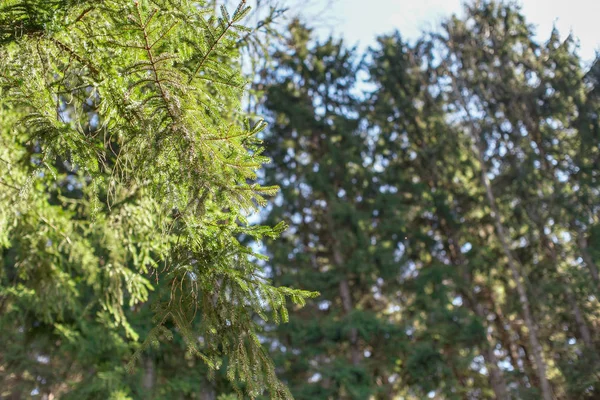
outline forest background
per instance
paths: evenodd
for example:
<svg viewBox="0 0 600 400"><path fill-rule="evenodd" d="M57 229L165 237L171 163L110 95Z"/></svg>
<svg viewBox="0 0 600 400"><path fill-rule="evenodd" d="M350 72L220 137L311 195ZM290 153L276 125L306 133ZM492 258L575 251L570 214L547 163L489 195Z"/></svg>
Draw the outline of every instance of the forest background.
<svg viewBox="0 0 600 400"><path fill-rule="evenodd" d="M556 30L535 32L516 3L483 1L467 2L459 14L435 21L432 28L406 41L401 31L380 35L369 48L357 48L335 36L323 36L324 13L306 15L321 3L291 5L287 14L274 3L259 2L253 11L240 5L171 0L137 1L5 0L0 7L0 142L0 398L181 399L286 398L307 399L592 399L600 396L600 275L600 202L600 61L589 52L582 58L575 39Z"/></svg>

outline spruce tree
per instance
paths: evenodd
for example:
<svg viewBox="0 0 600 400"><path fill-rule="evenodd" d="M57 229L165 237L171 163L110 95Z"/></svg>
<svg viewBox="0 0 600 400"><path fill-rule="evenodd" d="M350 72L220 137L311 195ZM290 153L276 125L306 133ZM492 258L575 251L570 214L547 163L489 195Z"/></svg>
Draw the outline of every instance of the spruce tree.
<svg viewBox="0 0 600 400"><path fill-rule="evenodd" d="M490 313L484 297L487 290L481 290L486 278L496 273L489 266L497 255L497 248L491 244L488 230L477 231L491 222L479 209L484 194L472 180L477 172L470 154L469 141L448 122L445 93L435 90L435 59L431 53L431 42L424 41L412 46L404 42L398 33L378 38L378 47L371 51L370 77L375 86L368 99L367 120L377 134L377 153L382 155L385 168L381 183L392 187L391 210L386 210L387 218L394 213L403 214L407 224L403 255L398 264L401 283L398 308L409 335L406 351L399 355L401 365L399 377L416 397L423 397L432 392L444 398L468 398L482 395L502 399L508 399L507 383L498 365L499 360L494 350L497 340L488 317ZM488 371L489 386L474 366L483 364Z"/></svg>
<svg viewBox="0 0 600 400"><path fill-rule="evenodd" d="M151 345L179 336L191 357L217 370L226 356L227 378L252 398L267 390L274 399L289 397L258 337L259 319L282 320L288 297L301 304L309 293L272 285L259 274L258 254L238 241L241 234L259 239L276 236L285 226L268 227L249 224L248 216L278 189L257 184L255 175L265 160L257 134L266 125L260 120L250 120L239 108L245 88L238 61L239 41L247 32L241 21L250 10L243 2L230 13L225 7L216 15L201 2L168 0L124 2L119 1L13 0L3 2L0 11L0 186L1 301L3 326L9 329L7 344L23 343L19 351L2 353L2 367L16 369L4 375L3 396L28 395L23 380L37 381L35 348L27 348L29 334L45 331L38 344L44 349L43 340L61 340L47 364L51 366L67 355L80 362L99 358L99 353L77 358L78 344L91 335L106 338L105 352L119 351L135 372L138 358L152 373L146 353ZM153 324L134 327L131 310L153 308ZM121 395L118 374L111 370L103 378L113 396ZM61 371L45 368L60 381ZM84 371L84 379L94 375L95 371Z"/></svg>
<svg viewBox="0 0 600 400"><path fill-rule="evenodd" d="M518 336L530 342L526 363L531 357L537 377L534 381L544 399L560 398L573 389L570 384L564 385L573 364L583 363L593 370L598 370L591 330L585 316L591 294L596 291L585 281L594 281L596 267L583 238L593 218L586 209L585 193L593 188L578 181L576 160L584 139L575 123L581 114L578 109L585 100L583 73L571 39L560 41L558 31L553 31L548 42L541 44L533 40L533 32L516 6L493 2L476 2L467 7L465 19L454 18L444 25L444 32L438 36L444 76L440 78L440 85L450 92L462 125L473 141L473 153L481 168L481 184L485 189L490 211L495 221L496 231L512 275L527 332L518 329ZM565 375L559 376L549 358L550 353ZM593 351L585 356L578 355L584 347ZM582 271L584 265L589 270L590 280ZM577 338L577 344L570 343L569 337Z"/></svg>
<svg viewBox="0 0 600 400"><path fill-rule="evenodd" d="M266 251L270 258L268 265L275 282L321 293L319 297L309 302L302 310L291 309L289 323L276 329L270 339L274 356L282 377L288 384L296 399L343 399L390 398L393 392L390 379L402 334L400 328L392 323L387 298L395 274L394 255L401 235L389 235L389 221L379 214L386 206L380 196L368 133L361 128L356 99L353 95L358 63L355 52L332 38L314 43L311 31L297 21L290 26L287 45L274 53L275 68L264 86L266 115L273 121L265 134L266 152L274 161L266 170L267 183L279 182L282 189L266 221L285 219L290 226L279 241L268 241Z"/></svg>

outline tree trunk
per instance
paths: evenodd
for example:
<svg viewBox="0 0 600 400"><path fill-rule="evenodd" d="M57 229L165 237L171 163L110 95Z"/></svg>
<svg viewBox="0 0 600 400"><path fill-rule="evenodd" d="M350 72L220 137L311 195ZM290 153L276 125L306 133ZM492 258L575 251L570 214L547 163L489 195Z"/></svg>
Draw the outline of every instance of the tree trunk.
<svg viewBox="0 0 600 400"><path fill-rule="evenodd" d="M532 387L541 388L541 384L538 377L535 366L532 363L527 344L526 342L529 342L529 336L523 329L521 325L514 321L510 323L513 331L517 333L519 339L517 343L518 347L522 350L524 356L523 358L526 375Z"/></svg>
<svg viewBox="0 0 600 400"><path fill-rule="evenodd" d="M523 279L520 272L518 262L514 257L509 247L508 242L503 225L501 221L495 198L493 194L489 180L487 176L487 170L481 149L479 143L474 143L481 168L481 181L484 186L489 204L492 211L492 216L495 222L497 234L499 239L515 284L524 316L525 323L529 332L529 338L536 366L537 373L540 381L543 398L545 400L552 400L553 398L551 387L546 375L546 367L543 355L543 350L538 337L537 328L531 310ZM473 136L477 133L473 131Z"/></svg>
<svg viewBox="0 0 600 400"><path fill-rule="evenodd" d="M12 385L12 388L9 394L9 400L21 400L22 398L20 383L22 380L22 374L19 372L15 373L14 382Z"/></svg>
<svg viewBox="0 0 600 400"><path fill-rule="evenodd" d="M593 261L589 253L587 243L584 232L578 229L577 232L577 242L580 250L580 254L583 260L590 272L592 278L597 287L600 287L600 280L598 268L596 264Z"/></svg>
<svg viewBox="0 0 600 400"><path fill-rule="evenodd" d="M334 222L330 210L327 214L328 226L330 237L332 244L332 251L333 261L336 267L343 271L344 263L344 258L339 248L339 244L335 236ZM346 316L348 315L353 311L354 307L349 282L346 276L339 282L339 291L343 310ZM351 328L349 337L351 361L354 366L360 365L361 355L358 343L358 332L357 328Z"/></svg>
<svg viewBox="0 0 600 400"><path fill-rule="evenodd" d="M487 316L484 307L475 299L473 294L465 290L461 290L465 303L480 319L483 324L486 331L486 342L481 352L487 367L490 371L489 378L490 385L495 393L496 399L501 400L506 399L510 399L504 377L498 365L498 360L494 352L493 339L491 334L487 325ZM440 217L443 233L449 239L446 244L449 252L452 263L459 267L461 278L467 283L471 282L470 277L465 269L467 262L457 246L458 242L454 233L451 233L446 221Z"/></svg>
<svg viewBox="0 0 600 400"><path fill-rule="evenodd" d="M510 399L507 389L503 374L498 365L498 360L494 352L493 339L488 329L486 329L487 346L483 350L483 356L490 373L489 377L490 383L497 399L499 400L506 399ZM475 307L477 315L484 321L487 319L482 304L477 303Z"/></svg>
<svg viewBox="0 0 600 400"><path fill-rule="evenodd" d="M593 344L592 341L592 337L590 331L581 311L573 294L570 290L567 289L566 294L567 299L578 327L579 334L584 343L586 347L591 348Z"/></svg>
<svg viewBox="0 0 600 400"><path fill-rule="evenodd" d="M144 363L144 372L142 385L144 389L148 395L152 393L154 387L155 381L155 368L154 361L150 357L146 357Z"/></svg>
<svg viewBox="0 0 600 400"><path fill-rule="evenodd" d="M209 381L203 379L202 381L202 385L200 389L200 400L216 400L217 396L215 389Z"/></svg>
<svg viewBox="0 0 600 400"><path fill-rule="evenodd" d="M487 323L487 316L484 307L478 302L473 293L469 290L460 288L459 290L463 298L466 306L479 317L486 331L486 342L481 350L481 354L489 371L489 382L494 392L497 399L501 400L510 398L508 394L506 383L503 374L498 365L498 360L494 352L494 341ZM441 232L447 239L444 244L448 252L451 263L457 266L459 270L459 275L466 284L471 284L472 278L466 269L467 265L467 261L460 250L459 241L456 233L449 224L444 216L438 214ZM431 173L431 179L428 180L430 190L437 189L438 183L437 175L434 169ZM419 123L416 120L412 122L420 133ZM436 202L436 208L440 205Z"/></svg>
<svg viewBox="0 0 600 400"><path fill-rule="evenodd" d="M352 302L349 285L347 279L342 279L339 284L340 290L340 294L342 301L343 308L346 315L348 315L353 309ZM350 346L352 365L359 365L361 359L360 350L358 346L358 332L356 328L350 328Z"/></svg>
<svg viewBox="0 0 600 400"><path fill-rule="evenodd" d="M521 358L520 358L517 345L511 336L512 330L507 326L505 317L500 306L496 301L492 292L490 290L489 297L489 301L491 302L496 318L495 323L500 336L500 339L504 347L509 350L509 357L514 368L519 370L524 375L526 375Z"/></svg>
<svg viewBox="0 0 600 400"><path fill-rule="evenodd" d="M543 350L539 340L535 321L532 314L530 305L520 270L520 265L513 255L508 244L508 240L505 231L487 173L487 169L480 141L480 133L476 126L466 101L460 92L454 80L452 80L453 90L462 104L470 126L470 134L472 143L472 147L480 165L481 171L480 177L482 186L484 187L486 195L491 211L491 215L494 220L497 235L506 258L511 273L516 286L520 304L522 309L525 323L529 332L529 339L536 367L536 371L541 385L543 400L553 400L553 396L551 387L546 375L546 366L543 355Z"/></svg>
<svg viewBox="0 0 600 400"><path fill-rule="evenodd" d="M580 309L576 299L571 290L571 286L560 274L558 270L558 258L554 244L546 235L543 230L543 226L538 223L538 230L543 242L543 246L547 249L549 257L550 257L554 265L561 284L564 288L564 293L574 318L579 332L579 336L583 341L586 347L592 347L592 341L590 331Z"/></svg>

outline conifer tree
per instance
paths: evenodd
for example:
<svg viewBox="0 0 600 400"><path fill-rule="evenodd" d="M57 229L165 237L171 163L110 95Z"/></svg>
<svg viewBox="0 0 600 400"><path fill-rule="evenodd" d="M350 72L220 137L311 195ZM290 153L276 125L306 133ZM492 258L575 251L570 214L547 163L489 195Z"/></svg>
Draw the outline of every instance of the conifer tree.
<svg viewBox="0 0 600 400"><path fill-rule="evenodd" d="M204 3L189 1L134 1L9 0L0 7L0 185L1 303L4 327L10 328L7 343L23 342L20 355L29 359L5 376L9 396L26 395L23 380L35 378L36 350L27 348L26 336L42 328L49 334L38 338L63 341L47 364L53 365L68 354L79 362L77 343L89 335L107 333L106 350L118 348L134 369L143 364L151 377L153 367L145 355L150 346L179 335L191 357L204 362L211 369L219 369L227 356L227 378L252 398L267 390L274 399L289 397L258 337L259 318L281 320L289 296L298 304L310 293L273 286L260 275L257 254L239 242L240 234L256 238L275 237L285 226L252 226L246 217L278 189L257 184L256 172L266 160L256 135L265 125L261 120L249 120L239 108L245 85L238 63L239 39L248 32L241 22L250 9L242 2L231 14L224 6L216 16ZM129 309L153 307L153 324L133 327ZM118 376L104 375L114 396L119 395ZM17 367L4 351L0 360L4 369ZM138 338L143 344L131 346ZM84 379L95 373L87 370Z"/></svg>
<svg viewBox="0 0 600 400"><path fill-rule="evenodd" d="M411 47L397 34L378 38L379 47L371 51L370 75L375 87L370 96L366 117L377 133L377 153L381 154L385 168L381 183L393 188L394 208L385 212L403 214L407 224L407 233L403 257L398 263L402 284L398 303L402 313L401 319L410 331L406 353L399 356L402 363L400 378L419 398L433 391L449 398L468 398L480 392L488 396L488 388L473 365L482 357L489 374L489 387L494 398L509 399L506 381L498 365L499 360L494 350L498 343L488 319L489 313L484 297L487 290L480 290L486 276L495 273L487 266L497 255L488 233L478 234L476 227L489 225L485 214L478 212L484 194L472 181L476 171L466 138L447 122L444 92L430 90L436 83L430 42L423 42Z"/></svg>
<svg viewBox="0 0 600 400"><path fill-rule="evenodd" d="M401 236L392 237L386 220L377 215L385 206L379 192L368 134L361 129L356 100L353 93L357 70L355 52L332 38L314 44L310 31L297 21L291 25L287 46L274 52L275 70L267 79L265 90L265 108L272 121L266 136L266 152L274 161L266 170L266 182L281 182L281 195L273 206L267 221L285 219L291 226L279 241L269 242L266 250L270 257L269 268L276 283L318 291L321 295L301 310L292 309L289 324L274 331L271 341L274 356L282 376L297 399L343 399L390 398L392 391L392 374L401 331L391 322L386 296L395 276L394 253Z"/></svg>
<svg viewBox="0 0 600 400"><path fill-rule="evenodd" d="M570 360L568 364L583 362L593 370L597 369L594 352L584 357L578 356L578 347L594 349L591 332L582 307L588 301L591 288L580 268L585 265L593 278L595 267L584 240L579 240L593 219L584 209L581 195L592 187L580 184L574 173L580 168L573 164L583 139L574 123L580 114L577 109L585 97L580 61L574 52L571 39L561 42L555 30L546 44L538 44L518 8L506 4L491 2L476 2L470 6L464 19L455 18L444 25L444 33L438 37L442 48L442 68L450 80L440 84L449 91L466 131L470 133L474 144L473 153L481 167L481 184L486 190L497 233L513 277L527 332L519 331L518 336L527 338L530 343L528 354L532 357L542 398L550 399L564 396L563 376L549 382L548 375L556 376L555 372L544 372L553 368L547 358ZM554 345L570 339L558 332L566 332L581 341L574 346Z"/></svg>
<svg viewBox="0 0 600 400"><path fill-rule="evenodd" d="M0 7L0 328L0 398L27 398L34 395L79 399L189 398L207 400L258 397L310 399L591 399L599 397L599 216L600 61L584 70L573 39L553 31L545 42L538 41L517 5L483 0L466 4L464 15L446 20L438 30L409 45L399 34L383 35L364 58L332 37L317 43L311 30L296 20L277 42L261 21L247 20L246 1L237 8L229 2L169 0L113 1L5 0ZM277 191L273 185L282 185L261 226L250 215ZM255 72L252 90L247 92L241 70ZM358 91L358 78L366 77L369 90ZM276 7L263 15L268 19L281 15ZM314 290L322 294L299 308ZM267 130L257 114L264 113L271 126ZM286 297L298 304L287 311Z"/></svg>
<svg viewBox="0 0 600 400"><path fill-rule="evenodd" d="M597 260L594 250L595 203L589 195L596 191L593 140L597 118L593 69L585 76L570 41L560 42L555 32L547 43L537 43L516 6L479 1L466 8L466 17L448 20L440 34L425 35L415 47L402 42L399 36L382 37L367 59L374 90L362 105L355 104L361 98L349 96L352 107L327 109L345 94L339 90L328 91L327 79L343 69L328 63L328 57L314 59L320 48L310 51L308 33L298 34L288 48L275 54L280 66L270 78L266 105L275 124L267 136L275 162L267 176L284 183L285 189L269 216L290 219L293 228L285 242L269 244L274 278L323 291L326 301L313 303L314 313L292 312L292 329L280 329L271 341L275 353L281 353L280 369L298 396L345 397L349 392L333 386L328 369L338 342L316 348L326 337L321 326L303 330L299 321L315 320L336 304L339 312L345 308L333 284L330 291L319 277L337 274L333 241L327 226L340 227L325 218L339 198L365 228L373 254L381 255L387 272L372 296L383 306L374 314L386 322L393 321L393 353L379 370L366 370L366 377L387 387L374 396L417 398L593 398L595 392L597 312L593 273ZM352 169L350 180L360 170L366 182L358 200L337 173L340 161L325 169L328 158L351 159L355 153L345 146L346 134L358 139L363 169ZM357 124L338 133L340 114L351 119L358 113ZM374 270L382 266L377 256L368 261ZM354 243L348 233L345 229L343 242ZM370 359L380 360L379 353L369 351ZM352 345L344 355L352 363ZM544 134L539 146L535 135L538 131ZM338 259L355 255L348 249ZM352 344L351 329L343 339ZM358 287L351 295L362 296ZM328 132L323 138L313 132Z"/></svg>

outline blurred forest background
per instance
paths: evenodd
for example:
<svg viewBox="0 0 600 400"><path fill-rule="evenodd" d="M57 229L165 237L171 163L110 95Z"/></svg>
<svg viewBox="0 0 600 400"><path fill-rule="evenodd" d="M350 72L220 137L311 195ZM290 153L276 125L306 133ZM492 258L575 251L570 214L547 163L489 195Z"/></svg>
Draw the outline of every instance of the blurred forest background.
<svg viewBox="0 0 600 400"><path fill-rule="evenodd" d="M292 18L300 4L290 4L288 15L275 5L264 1L242 22L257 29L240 37L242 68L250 83L241 103L246 114L263 117L269 126L258 135L270 160L257 174L263 186L278 185L281 189L251 221L273 226L284 220L290 227L277 238L254 239L241 233L240 242L269 257L252 261L273 285L320 292L303 306L289 305L289 323L277 324L257 318L260 342L273 361L276 373L296 399L599 399L600 393L600 61L583 62L574 39L557 31L535 32L517 5L508 2L468 1L460 15L449 18L416 40L405 40L401 31L380 35L371 48L363 52L340 39L317 36L309 18ZM149 305L161 291L149 291L145 300L122 311L129 328L90 316L89 294L71 298L57 291L40 297L18 273L19 252L41 251L33 263L44 263L44 242L17 240L29 228L20 226L2 242L0 283L0 399L173 399L230 400L238 397L224 367L212 372L201 356L190 351L184 334L143 350L132 373L124 366L140 343L126 329L146 335L156 323ZM65 318L39 312L45 303L76 302ZM140 271L149 286L170 286L174 281L155 279L151 272ZM77 272L60 277L63 285L79 285ZM267 390L259 398L275 397Z"/></svg>

